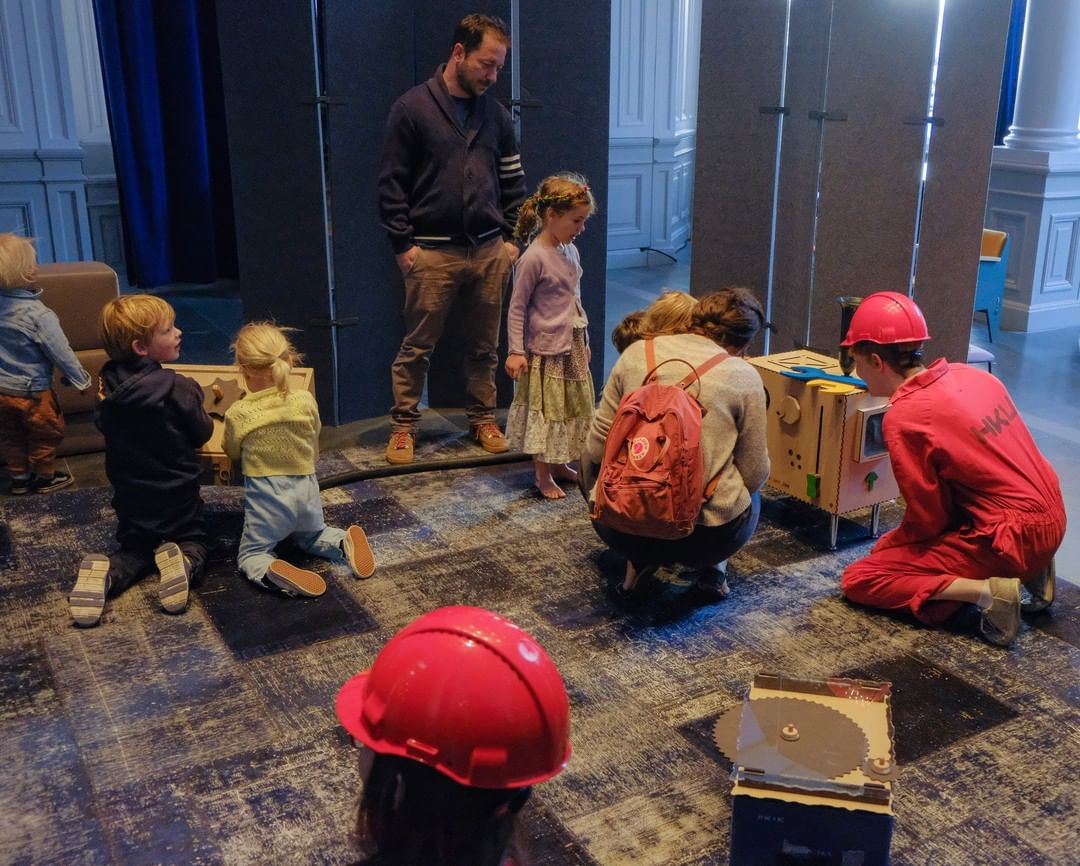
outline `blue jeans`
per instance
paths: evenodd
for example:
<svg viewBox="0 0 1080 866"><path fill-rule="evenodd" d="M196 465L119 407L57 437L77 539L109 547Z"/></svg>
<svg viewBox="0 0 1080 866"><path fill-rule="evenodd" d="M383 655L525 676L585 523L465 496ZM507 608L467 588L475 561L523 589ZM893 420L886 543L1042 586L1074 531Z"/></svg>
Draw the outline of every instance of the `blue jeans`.
<svg viewBox="0 0 1080 866"><path fill-rule="evenodd" d="M276 559L275 546L287 538L305 552L344 565L345 559L341 546L345 534L343 530L326 526L316 475L304 476L245 477L245 514L243 531L238 550L238 566L249 580L265 586L264 577L271 563Z"/></svg>

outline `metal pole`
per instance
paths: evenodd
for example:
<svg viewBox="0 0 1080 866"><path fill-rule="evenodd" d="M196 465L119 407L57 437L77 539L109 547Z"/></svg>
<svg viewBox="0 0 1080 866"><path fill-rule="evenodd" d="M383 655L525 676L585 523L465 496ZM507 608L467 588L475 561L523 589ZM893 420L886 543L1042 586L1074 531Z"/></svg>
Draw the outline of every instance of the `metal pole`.
<svg viewBox="0 0 1080 866"><path fill-rule="evenodd" d="M510 68L511 84L511 115L517 141L521 142L521 93L520 70L520 17L519 0L511 0L510 24L511 34Z"/></svg>

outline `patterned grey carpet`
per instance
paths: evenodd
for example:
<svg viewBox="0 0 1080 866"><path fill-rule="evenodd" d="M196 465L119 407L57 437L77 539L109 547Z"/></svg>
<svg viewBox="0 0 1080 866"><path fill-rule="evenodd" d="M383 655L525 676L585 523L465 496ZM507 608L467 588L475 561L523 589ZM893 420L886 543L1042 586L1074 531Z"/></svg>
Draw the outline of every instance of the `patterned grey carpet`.
<svg viewBox="0 0 1080 866"><path fill-rule="evenodd" d="M345 864L356 856L348 831L359 782L355 754L333 716L333 698L341 682L367 665L390 635L423 611L451 603L479 604L503 612L533 632L562 668L572 699L574 756L566 773L537 789L526 818L536 864L726 864L731 802L726 767L710 742L713 719L740 700L755 673L767 669L804 677L844 674L892 680L898 757L902 763L892 861L897 866L1075 864L1079 821L1080 590L1064 584L1052 615L1026 626L1012 651L1000 651L962 633L927 631L907 619L854 609L838 596L842 566L867 549L861 525L843 523L841 552L822 552L828 526L821 515L788 500L769 499L758 535L731 563L731 597L714 604L667 571L648 604L629 613L609 601L604 588L622 567L595 539L578 495L550 504L530 492L531 468L524 463L363 481L323 492L329 521L365 525L377 554L377 576L361 583L326 562L306 562L326 576L331 589L321 600L287 600L259 592L236 574L232 558L242 521L239 489L205 490L220 548L186 615L170 617L158 610L153 579L109 602L101 627L81 631L70 624L65 599L81 552L109 548L114 525L106 491L90 489L0 502L0 815L0 862L15 864ZM884 512L883 527L896 524L896 508Z"/></svg>

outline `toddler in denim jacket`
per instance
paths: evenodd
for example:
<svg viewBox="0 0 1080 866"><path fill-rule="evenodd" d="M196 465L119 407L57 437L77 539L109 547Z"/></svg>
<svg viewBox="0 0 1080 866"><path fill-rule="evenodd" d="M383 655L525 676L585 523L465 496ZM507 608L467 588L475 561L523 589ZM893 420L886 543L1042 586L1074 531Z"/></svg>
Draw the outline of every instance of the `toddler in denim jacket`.
<svg viewBox="0 0 1080 866"><path fill-rule="evenodd" d="M32 285L36 269L36 255L31 241L11 233L0 233L0 455L12 477L11 494L46 493L68 486L73 480L68 473L54 470L55 455L64 434L64 421L52 384L54 367L58 367L69 384L80 391L86 391L93 380L76 358L54 312L41 301L41 291Z"/></svg>

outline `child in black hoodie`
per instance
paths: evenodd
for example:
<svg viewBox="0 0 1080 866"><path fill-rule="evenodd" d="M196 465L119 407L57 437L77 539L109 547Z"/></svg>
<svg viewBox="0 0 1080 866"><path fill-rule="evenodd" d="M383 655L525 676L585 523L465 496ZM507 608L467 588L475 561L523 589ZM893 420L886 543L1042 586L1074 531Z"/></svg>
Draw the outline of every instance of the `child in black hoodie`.
<svg viewBox="0 0 1080 866"><path fill-rule="evenodd" d="M161 366L179 359L181 331L175 327L175 311L166 301L150 295L125 295L112 300L102 312L102 338L110 360L102 369L95 421L105 436L106 472L114 490L112 504L117 516L119 549L111 555L91 554L84 556L68 603L76 625L93 626L100 621L106 596L118 594L148 573L159 572L159 600L165 612L180 613L186 609L190 583L201 575L206 559L208 539L199 485L200 467L196 449L210 438L213 423L203 407L203 389L193 380Z"/></svg>

